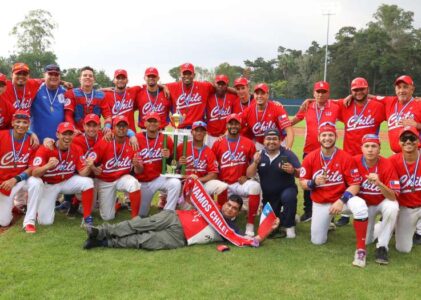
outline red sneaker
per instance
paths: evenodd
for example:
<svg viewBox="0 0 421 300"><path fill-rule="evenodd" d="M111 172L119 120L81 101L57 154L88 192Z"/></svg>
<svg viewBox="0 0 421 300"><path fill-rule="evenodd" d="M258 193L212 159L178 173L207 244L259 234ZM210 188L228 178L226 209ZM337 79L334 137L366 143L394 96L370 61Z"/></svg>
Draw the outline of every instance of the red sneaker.
<svg viewBox="0 0 421 300"><path fill-rule="evenodd" d="M36 230L35 225L29 224L27 225L26 225L24 229L26 233L28 233L32 234L36 233Z"/></svg>

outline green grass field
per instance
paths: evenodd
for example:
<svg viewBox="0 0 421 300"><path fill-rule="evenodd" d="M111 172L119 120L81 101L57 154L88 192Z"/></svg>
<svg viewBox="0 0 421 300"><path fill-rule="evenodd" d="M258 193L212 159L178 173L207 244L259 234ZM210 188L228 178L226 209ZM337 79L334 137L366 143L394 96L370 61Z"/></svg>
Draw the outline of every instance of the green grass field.
<svg viewBox="0 0 421 300"><path fill-rule="evenodd" d="M396 253L393 237L390 246L390 266L379 266L374 261L374 245L368 246L368 264L364 270L351 266L355 247L355 237L351 224L330 233L327 245L313 246L310 241L310 223L297 224L297 238L293 240L282 239L268 240L258 249L231 247L231 251L221 253L215 250L217 244L199 245L175 250L151 252L131 249L95 249L87 251L81 249L87 234L80 227L80 220L69 220L62 214L57 214L54 226L38 226L36 235L25 234L21 229L22 219L14 226L0 236L0 299L194 299L283 299L417 299L421 292L421 246L416 246L410 254ZM116 222L129 218L129 212L119 212ZM302 149L303 138L297 137L294 149ZM302 214L302 195L300 191L298 213ZM245 219L243 214L241 220L243 224ZM95 214L98 223L100 217Z"/></svg>

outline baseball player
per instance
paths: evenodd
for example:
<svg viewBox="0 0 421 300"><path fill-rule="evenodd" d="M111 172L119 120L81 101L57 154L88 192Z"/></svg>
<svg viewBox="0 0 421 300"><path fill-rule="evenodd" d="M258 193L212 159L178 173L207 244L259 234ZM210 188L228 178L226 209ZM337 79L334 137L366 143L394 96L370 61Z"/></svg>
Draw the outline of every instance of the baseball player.
<svg viewBox="0 0 421 300"><path fill-rule="evenodd" d="M419 132L415 127L409 126L405 126L400 130L399 137L399 143L401 146L402 152L393 155L390 159L395 168L399 178L400 184L400 193L398 196L399 210L395 233L396 247L398 251L407 253L411 251L413 244L413 236L416 230L417 222L421 221L421 161L420 159L421 155L418 149L420 144Z"/></svg>
<svg viewBox="0 0 421 300"><path fill-rule="evenodd" d="M99 207L101 218L104 220L110 220L115 218L115 202L117 190L129 193L129 197L132 209L131 213L132 217L138 216L141 200L141 196L140 185L136 178L130 175L132 167L132 160L135 154L134 150L129 145L129 139L127 135L129 121L125 116L121 115L114 118L113 123L113 130L114 136L111 142L100 140L94 147L90 156L93 162L89 164L90 169L97 178Z"/></svg>
<svg viewBox="0 0 421 300"><path fill-rule="evenodd" d="M74 194L81 193L83 209L84 221L87 224L93 224L93 217L91 217L93 197L93 181L90 177L85 177L89 172L89 167L83 161L81 152L79 148L71 143L75 132L75 127L70 123L64 122L59 124L57 131L57 141L54 146L53 151L42 145L37 151L31 165L33 169L32 175L28 180L28 206L23 225L26 232L31 233L36 233L35 221L42 225L49 225L54 222L55 206L55 202L59 193L68 194ZM77 170L80 175L74 175Z"/></svg>
<svg viewBox="0 0 421 300"><path fill-rule="evenodd" d="M7 78L5 74L0 73L0 130L5 129L9 129L13 127L11 125L12 121L12 117L15 111L15 109L11 102L6 99L5 91L7 90Z"/></svg>
<svg viewBox="0 0 421 300"><path fill-rule="evenodd" d="M286 148L290 150L293 144L294 135L288 115L282 105L278 105L271 101L269 101L269 88L264 82L259 84L254 87L254 94L255 102L248 107L241 115L243 126L248 127L249 134L253 134L257 150L261 150L265 147L263 145L264 133L269 129L277 129L282 133L281 139L285 140Z"/></svg>
<svg viewBox="0 0 421 300"><path fill-rule="evenodd" d="M142 202L139 215L144 218L149 215L150 206L154 195L158 190L164 190L167 195L167 200L164 208L167 210L175 210L181 190L181 184L179 179L160 176L162 171L162 161L163 157L170 158L173 151L173 142L171 138L167 136L167 145L164 149L164 135L159 132L161 116L159 113L153 111L144 116L144 122L146 129L146 133L138 133L137 138L139 142L139 149L133 160L135 176L141 185L142 197Z"/></svg>
<svg viewBox="0 0 421 300"><path fill-rule="evenodd" d="M354 156L355 161L362 178L362 182L358 196L365 200L368 206L368 224L366 240L366 244L373 243L376 237L378 241L376 245L375 259L378 264L388 264L388 245L395 226L399 207L397 200L397 195L400 189L399 180L394 167L391 162L380 155L380 140L378 136L374 134L368 134L362 137L362 154ZM375 231L376 217L379 213L382 217L381 222L377 225Z"/></svg>
<svg viewBox="0 0 421 300"><path fill-rule="evenodd" d="M225 75L217 75L215 79L215 92L211 94L207 100L206 111L207 135L207 140L206 144L211 148L213 144L219 137L224 135L226 130L226 117L232 114L233 106L234 103L237 99L237 95L227 92L229 82L229 78Z"/></svg>
<svg viewBox="0 0 421 300"><path fill-rule="evenodd" d="M326 243L331 216L346 211L351 211L354 217L354 227L356 235L357 244L354 258L353 265L360 267L365 267L366 263L366 248L365 241L367 229L368 210L365 201L356 195L359 191L359 185L361 182L361 177L352 157L344 151L335 147L336 139L336 129L333 124L321 124L318 137L321 145L320 149L312 151L304 158L300 174L300 183L303 189L311 190L311 198L313 202L313 210L311 224L311 239L312 243L318 245Z"/></svg>
<svg viewBox="0 0 421 300"><path fill-rule="evenodd" d="M310 104L305 108L300 109L291 121L292 126L305 119L306 125L306 131L304 148L303 153L303 159L311 152L320 148L320 144L318 140L318 129L320 124L328 122L335 124L338 117L338 108L337 104L329 99L330 91L330 86L328 82L322 81L314 83L313 94L315 101ZM304 213L300 218L300 222L306 222L311 220L312 214L312 203L309 190L304 190Z"/></svg>
<svg viewBox="0 0 421 300"><path fill-rule="evenodd" d="M145 126L143 117L149 113L154 112L158 113L160 117L160 129L165 128L168 124L168 118L169 112L171 108L171 102L166 96L163 90L158 83L160 78L158 70L154 67L150 67L145 70L144 80L145 79L147 87L139 92L136 99L136 103L139 111L139 119L138 126L145 130Z"/></svg>
<svg viewBox="0 0 421 300"><path fill-rule="evenodd" d="M252 179L247 178L246 174L247 168L253 158L256 148L252 141L244 137L240 136L241 124L242 121L239 115L233 114L227 118L227 132L226 137L215 142L212 148L218 162L220 171L219 174L219 179L228 184L228 194L237 194L243 197L248 197L248 214L245 234L248 236L254 236L254 222L260 202L260 198L261 188L259 183ZM222 205L223 200L220 200Z"/></svg>
<svg viewBox="0 0 421 300"><path fill-rule="evenodd" d="M12 123L13 130L0 130L0 219L0 227L8 226L12 220L13 197L22 189L27 190L27 180L31 174L31 169L29 166L30 161L32 160L36 150L30 146L28 131L30 123L30 117L28 111L22 110L18 110L13 114Z"/></svg>
<svg viewBox="0 0 421 300"><path fill-rule="evenodd" d="M242 115L241 114L242 112L253 103L254 99L254 98L253 94L250 94L250 90L249 85L247 78L243 77L240 77L234 80L234 87L237 92L237 98L234 102L233 107L233 113ZM250 139L253 139L253 137L248 131L247 127L243 126L241 130L240 134Z"/></svg>

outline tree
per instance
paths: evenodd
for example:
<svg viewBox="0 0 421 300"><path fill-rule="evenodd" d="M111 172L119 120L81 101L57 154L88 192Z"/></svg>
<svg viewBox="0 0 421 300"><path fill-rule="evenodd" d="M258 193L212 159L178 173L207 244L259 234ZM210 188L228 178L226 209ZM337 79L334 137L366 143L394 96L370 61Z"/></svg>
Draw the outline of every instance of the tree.
<svg viewBox="0 0 421 300"><path fill-rule="evenodd" d="M232 66L228 63L226 62L219 65L215 68L215 74L217 75L222 74L226 75L230 79L230 83L232 84L236 78L237 78L243 75L245 69L239 66Z"/></svg>

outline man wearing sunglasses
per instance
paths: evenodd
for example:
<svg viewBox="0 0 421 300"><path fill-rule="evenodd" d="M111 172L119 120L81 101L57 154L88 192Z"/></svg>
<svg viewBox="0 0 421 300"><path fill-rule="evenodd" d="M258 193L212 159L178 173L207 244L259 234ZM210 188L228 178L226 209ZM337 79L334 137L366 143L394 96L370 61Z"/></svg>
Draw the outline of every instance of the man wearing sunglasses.
<svg viewBox="0 0 421 300"><path fill-rule="evenodd" d="M407 253L411 251L413 244L413 236L416 230L417 223L421 221L421 164L419 147L420 143L418 130L414 127L410 126L406 126L401 129L399 136L399 143L403 152L393 155L390 159L396 170L400 181L400 193L398 199L400 207L395 232L396 248L398 251Z"/></svg>

